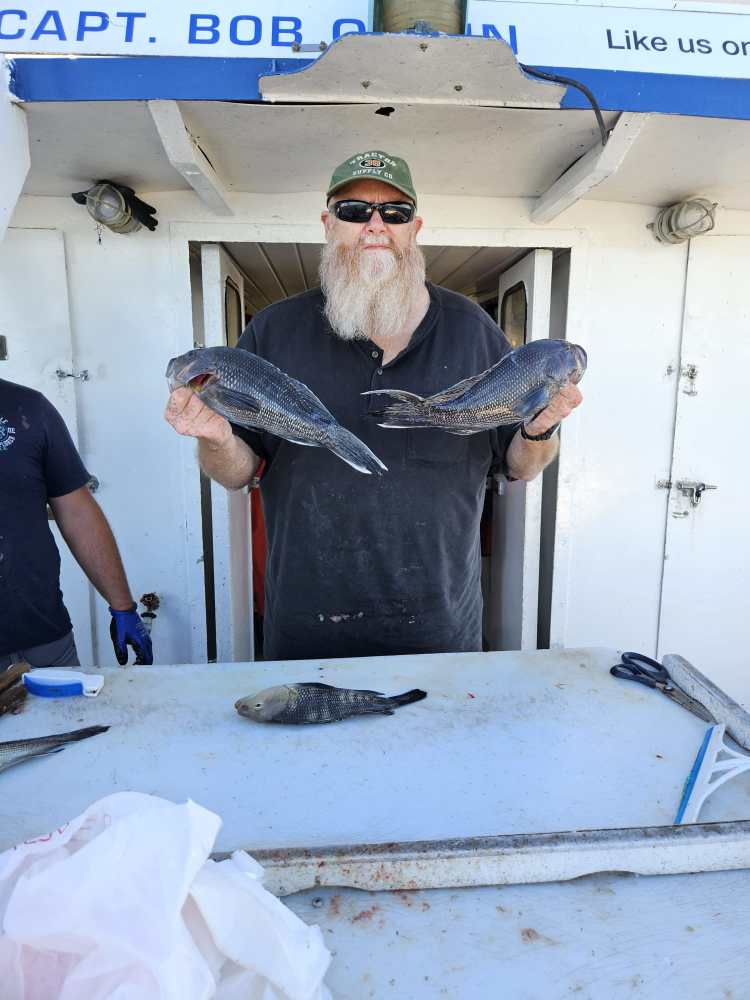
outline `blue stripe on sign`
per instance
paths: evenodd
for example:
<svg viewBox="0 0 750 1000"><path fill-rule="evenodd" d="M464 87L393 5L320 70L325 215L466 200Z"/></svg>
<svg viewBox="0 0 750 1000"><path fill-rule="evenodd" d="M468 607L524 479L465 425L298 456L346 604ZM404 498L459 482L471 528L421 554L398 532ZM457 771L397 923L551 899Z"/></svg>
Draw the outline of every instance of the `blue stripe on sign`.
<svg viewBox="0 0 750 1000"><path fill-rule="evenodd" d="M18 99L28 102L145 100L158 99L260 101L259 77L306 68L315 60L191 57L155 57L77 58L11 59L11 90Z"/></svg>
<svg viewBox="0 0 750 1000"><path fill-rule="evenodd" d="M260 101L259 78L268 74L301 72L317 60L156 56L152 57L11 59L11 90L17 98L27 102L171 99ZM603 110L653 112L734 119L750 119L750 80L607 71L572 67L537 66L542 70L578 80L589 87ZM589 102L579 91L569 86L562 103L562 108L590 108Z"/></svg>
<svg viewBox="0 0 750 1000"><path fill-rule="evenodd" d="M602 109L737 119L750 120L750 80L731 78L706 77L611 71L569 67L533 66L538 69L574 79L584 84L591 90ZM561 108L590 108L589 102L581 92L569 86L561 104Z"/></svg>

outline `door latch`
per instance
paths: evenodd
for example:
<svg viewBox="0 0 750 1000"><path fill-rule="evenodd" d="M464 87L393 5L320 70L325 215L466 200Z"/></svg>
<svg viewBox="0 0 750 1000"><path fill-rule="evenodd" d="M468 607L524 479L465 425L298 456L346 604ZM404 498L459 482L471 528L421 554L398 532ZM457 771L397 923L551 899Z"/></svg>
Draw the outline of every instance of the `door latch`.
<svg viewBox="0 0 750 1000"><path fill-rule="evenodd" d="M690 396L697 396L696 382L698 371L697 365L691 364L687 364L681 368L680 375L688 380L688 386L682 390L683 394Z"/></svg>
<svg viewBox="0 0 750 1000"><path fill-rule="evenodd" d="M715 490L719 487L715 485L707 484L703 482L685 481L677 481L675 484L678 490L689 499L692 507L698 507L701 501L703 494L706 490Z"/></svg>
<svg viewBox="0 0 750 1000"><path fill-rule="evenodd" d="M77 379L81 381L89 381L89 374L88 370L83 370L78 373L72 372L67 372L60 368L58 368L55 373L58 379L62 380L66 378L70 378Z"/></svg>

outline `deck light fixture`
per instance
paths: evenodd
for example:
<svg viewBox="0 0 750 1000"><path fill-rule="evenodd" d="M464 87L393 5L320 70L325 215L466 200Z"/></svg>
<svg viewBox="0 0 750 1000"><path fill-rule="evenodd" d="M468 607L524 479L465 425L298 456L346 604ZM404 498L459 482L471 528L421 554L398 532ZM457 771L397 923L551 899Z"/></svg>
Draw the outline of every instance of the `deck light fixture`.
<svg viewBox="0 0 750 1000"><path fill-rule="evenodd" d="M647 226L659 242L671 244L677 244L712 230L715 225L715 210L718 205L704 198L691 198L662 209L654 221Z"/></svg>
<svg viewBox="0 0 750 1000"><path fill-rule="evenodd" d="M86 191L75 193L71 196L76 203L86 206L90 216L101 226L105 226L113 232L120 234L126 234L138 231L144 226L153 231L159 223L154 217L156 209L137 198L133 189L121 184L101 179Z"/></svg>

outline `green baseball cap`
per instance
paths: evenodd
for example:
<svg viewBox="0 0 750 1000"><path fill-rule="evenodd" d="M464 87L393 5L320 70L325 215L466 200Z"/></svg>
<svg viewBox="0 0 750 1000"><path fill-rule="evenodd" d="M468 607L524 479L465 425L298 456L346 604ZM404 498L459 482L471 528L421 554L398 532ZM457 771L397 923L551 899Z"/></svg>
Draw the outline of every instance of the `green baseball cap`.
<svg viewBox="0 0 750 1000"><path fill-rule="evenodd" d="M354 181L366 179L378 180L391 186L402 192L416 204L417 199L409 168L406 162L401 158L376 150L356 154L339 165L334 171L326 195L327 199L337 190Z"/></svg>

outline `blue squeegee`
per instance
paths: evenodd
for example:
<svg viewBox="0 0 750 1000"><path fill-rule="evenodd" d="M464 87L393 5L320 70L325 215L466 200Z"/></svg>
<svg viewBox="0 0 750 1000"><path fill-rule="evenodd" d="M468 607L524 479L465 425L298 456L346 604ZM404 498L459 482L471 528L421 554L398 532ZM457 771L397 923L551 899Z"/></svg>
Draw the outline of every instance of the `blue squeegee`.
<svg viewBox="0 0 750 1000"><path fill-rule="evenodd" d="M710 794L727 781L746 770L750 769L750 757L729 747L724 743L725 723L708 727L684 786L680 803L674 825L696 823L702 805Z"/></svg>

